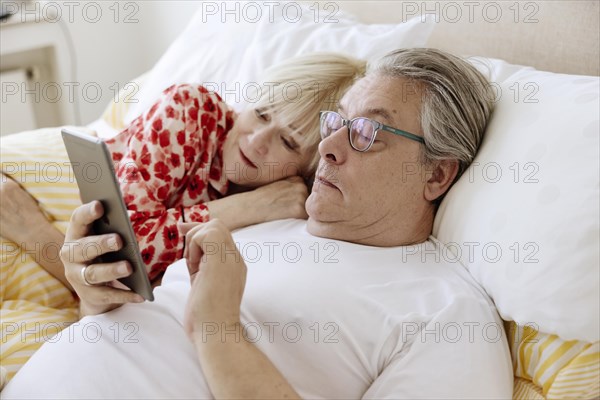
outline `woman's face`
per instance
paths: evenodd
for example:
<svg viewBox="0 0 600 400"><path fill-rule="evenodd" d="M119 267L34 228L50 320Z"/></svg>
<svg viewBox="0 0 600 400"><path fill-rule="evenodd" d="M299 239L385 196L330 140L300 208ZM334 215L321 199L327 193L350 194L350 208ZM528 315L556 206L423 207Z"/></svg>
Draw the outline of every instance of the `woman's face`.
<svg viewBox="0 0 600 400"><path fill-rule="evenodd" d="M223 148L223 172L229 181L240 186L251 187L257 187L291 176L300 175L311 155L302 153L304 137L294 130L294 126L286 126L278 119L276 114L264 109L251 108L240 113L226 139Z"/></svg>

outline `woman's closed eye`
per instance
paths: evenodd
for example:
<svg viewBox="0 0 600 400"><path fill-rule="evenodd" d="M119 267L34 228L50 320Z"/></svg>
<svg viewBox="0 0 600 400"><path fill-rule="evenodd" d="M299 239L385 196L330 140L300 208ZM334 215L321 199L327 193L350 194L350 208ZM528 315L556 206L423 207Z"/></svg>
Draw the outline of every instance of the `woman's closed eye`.
<svg viewBox="0 0 600 400"><path fill-rule="evenodd" d="M283 145L289 150L295 152L299 152L300 147L294 139L284 134L280 135ZM255 116L260 120L266 123L272 121L271 115L263 108L257 108L253 111L255 111Z"/></svg>
<svg viewBox="0 0 600 400"><path fill-rule="evenodd" d="M265 122L269 122L271 119L271 117L269 113L267 112L262 108L256 108L255 110L255 114L257 118Z"/></svg>
<svg viewBox="0 0 600 400"><path fill-rule="evenodd" d="M299 148L299 146L293 139L289 138L284 135L281 135L281 139L285 147L291 151L297 152Z"/></svg>

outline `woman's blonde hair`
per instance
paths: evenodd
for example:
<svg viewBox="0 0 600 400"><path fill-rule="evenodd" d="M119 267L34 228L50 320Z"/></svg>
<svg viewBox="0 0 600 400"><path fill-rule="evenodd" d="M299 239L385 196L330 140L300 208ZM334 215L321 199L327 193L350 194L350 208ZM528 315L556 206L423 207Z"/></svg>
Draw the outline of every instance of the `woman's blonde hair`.
<svg viewBox="0 0 600 400"><path fill-rule="evenodd" d="M319 120L319 111L336 110L339 101L349 87L358 79L364 76L367 62L336 53L323 52L294 57L266 70L264 82L271 90L263 90L254 107L259 108L267 108L278 114L278 118L286 125L291 125L300 132L305 139L300 150L310 155L308 164L300 167L302 174L307 180L314 174L319 160L319 155L317 149L320 141Z"/></svg>

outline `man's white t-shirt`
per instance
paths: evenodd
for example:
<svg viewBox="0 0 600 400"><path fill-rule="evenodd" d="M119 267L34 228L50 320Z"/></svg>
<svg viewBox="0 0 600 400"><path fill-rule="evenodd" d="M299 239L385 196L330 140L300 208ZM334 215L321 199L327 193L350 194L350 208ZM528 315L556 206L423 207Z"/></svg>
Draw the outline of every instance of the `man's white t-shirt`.
<svg viewBox="0 0 600 400"><path fill-rule="evenodd" d="M234 238L249 270L241 308L244 340L253 342L274 364L303 398L496 398L512 398L512 369L506 337L492 302L448 249L432 238L415 246L384 248L359 245L310 235L303 220L280 220L243 229L234 233ZM39 350L2 392L4 398L99 398L199 398L211 396L193 346L183 331L183 313L190 285L184 260L168 268L161 287L155 290L156 302L125 306L104 315L89 317L66 329ZM229 340L236 339L235 334L213 323L206 323L204 335L221 335ZM215 245L212 251L219 252L222 248Z"/></svg>

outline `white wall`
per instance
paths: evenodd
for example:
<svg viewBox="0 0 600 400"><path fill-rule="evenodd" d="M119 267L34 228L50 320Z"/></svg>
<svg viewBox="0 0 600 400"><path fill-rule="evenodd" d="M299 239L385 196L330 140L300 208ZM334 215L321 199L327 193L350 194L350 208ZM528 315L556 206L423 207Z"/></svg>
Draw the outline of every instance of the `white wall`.
<svg viewBox="0 0 600 400"><path fill-rule="evenodd" d="M198 1L185 1L148 0L144 1L97 1L79 2L73 1L69 3L52 1L42 3L41 10L59 7L60 12L73 44L76 66L76 75L74 79L80 84L80 88L89 83L101 88L101 97L90 89L89 95L84 96L81 90L77 91L80 119L79 123L86 124L99 117L114 94L117 87L121 88L132 79L151 69L170 44L185 27L199 6Z"/></svg>
<svg viewBox="0 0 600 400"><path fill-rule="evenodd" d="M64 123L85 125L100 117L113 96L131 80L150 70L164 52L200 8L202 0L138 0L134 1L100 0L81 1L77 0L0 0L0 6L17 6L27 9L29 13L37 11L41 17L22 25L48 24L52 42L61 41L69 49L67 57L60 55L61 59L73 58L61 63L59 76L65 78L56 83L69 93L74 90L64 82L79 84L74 91L74 101L69 104L69 115ZM224 1L218 0L211 3L222 5ZM25 39L21 40L26 47ZM227 8L234 6L230 3Z"/></svg>

